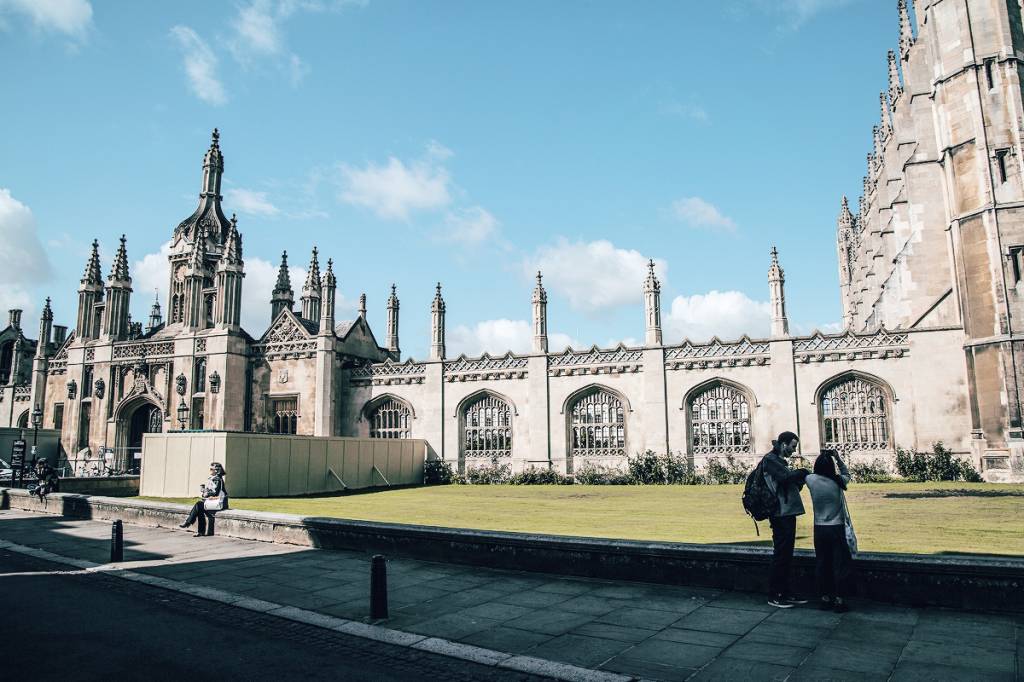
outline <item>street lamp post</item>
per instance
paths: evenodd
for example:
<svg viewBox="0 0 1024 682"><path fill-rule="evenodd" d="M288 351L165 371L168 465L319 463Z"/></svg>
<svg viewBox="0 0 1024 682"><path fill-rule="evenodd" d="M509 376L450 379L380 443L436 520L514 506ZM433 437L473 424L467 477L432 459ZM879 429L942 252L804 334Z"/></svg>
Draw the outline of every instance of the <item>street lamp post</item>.
<svg viewBox="0 0 1024 682"><path fill-rule="evenodd" d="M189 409L182 397L177 408L177 415L180 427L180 430L184 431L186 427L186 423L188 418Z"/></svg>
<svg viewBox="0 0 1024 682"><path fill-rule="evenodd" d="M32 450L32 465L35 469L37 458L38 431L42 421L42 411L39 405L36 404L31 414L31 420L34 430ZM21 479L21 473L18 478Z"/></svg>

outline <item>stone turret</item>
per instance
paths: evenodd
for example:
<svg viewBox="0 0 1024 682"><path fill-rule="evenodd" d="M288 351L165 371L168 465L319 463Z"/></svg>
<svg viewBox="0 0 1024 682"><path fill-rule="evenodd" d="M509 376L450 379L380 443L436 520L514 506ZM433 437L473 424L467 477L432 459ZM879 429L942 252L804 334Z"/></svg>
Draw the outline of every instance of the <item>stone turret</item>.
<svg viewBox="0 0 1024 682"><path fill-rule="evenodd" d="M277 281L272 294L271 304L272 308L271 317L271 321L275 320L283 309L292 310L294 306L294 291L292 290L288 268L287 255L287 251L283 251Z"/></svg>
<svg viewBox="0 0 1024 682"><path fill-rule="evenodd" d="M242 258L241 236L237 229L237 217L232 215L231 224L225 244L223 256L218 264L216 284L216 300L215 323L218 327L236 330L240 328L242 281L244 277L244 265Z"/></svg>
<svg viewBox="0 0 1024 682"><path fill-rule="evenodd" d="M365 292L360 294L358 311L359 317L365 321L367 316L367 298Z"/></svg>
<svg viewBox="0 0 1024 682"><path fill-rule="evenodd" d="M399 300L396 294L396 287L394 283L391 286L391 292L386 305L387 312L386 345L387 349L397 355L400 355L399 334Z"/></svg>
<svg viewBox="0 0 1024 682"><path fill-rule="evenodd" d="M653 258L648 262L648 273L643 286L646 328L645 333L645 345L650 346L657 346L662 345L663 341L661 318L660 291L660 283L655 274Z"/></svg>
<svg viewBox="0 0 1024 682"><path fill-rule="evenodd" d="M192 242L203 227L207 230L209 238L217 245L224 244L230 229L230 222L225 215L221 206L221 187L224 170L224 158L219 145L219 131L215 128L211 137L211 144L203 159L202 183L198 208L191 215L179 224L174 233L175 238L182 237Z"/></svg>
<svg viewBox="0 0 1024 682"><path fill-rule="evenodd" d="M333 262L330 258L327 263L327 268L321 280L319 334L333 335L334 331L336 311L336 290L337 284L335 275L333 271Z"/></svg>
<svg viewBox="0 0 1024 682"><path fill-rule="evenodd" d="M548 353L547 314L547 295L542 283L542 273L538 271L536 277L536 285L533 291L532 298L533 338L533 352L538 353Z"/></svg>
<svg viewBox="0 0 1024 682"><path fill-rule="evenodd" d="M127 338L129 333L129 317L130 295L132 291L126 249L126 238L123 234L120 239L120 244L113 261L106 288L106 305L102 334L112 340L123 340Z"/></svg>
<svg viewBox="0 0 1024 682"><path fill-rule="evenodd" d="M84 340L97 338L100 331L96 314L96 305L103 301L103 287L98 249L98 240L93 240L91 253L86 265L84 273L80 283L78 313L76 328L76 339Z"/></svg>
<svg viewBox="0 0 1024 682"><path fill-rule="evenodd" d="M430 356L432 360L444 360L446 356L445 333L445 324L446 306L441 293L441 284L439 281L436 287L436 293L431 306L432 316L432 335Z"/></svg>
<svg viewBox="0 0 1024 682"><path fill-rule="evenodd" d="M311 258L305 283L302 290L301 305L301 317L314 323L318 324L320 319L321 297L321 277L318 260L318 249L314 246L312 250Z"/></svg>
<svg viewBox="0 0 1024 682"><path fill-rule="evenodd" d="M771 262L768 275L770 294L771 322L771 338L787 337L789 334L788 319L786 315L784 285L784 272L779 263L777 249L773 246L771 252Z"/></svg>
<svg viewBox="0 0 1024 682"><path fill-rule="evenodd" d="M47 296L40 319L39 334L37 344L35 358L43 358L49 356L51 331L53 320L53 315L51 307L51 299Z"/></svg>
<svg viewBox="0 0 1024 682"><path fill-rule="evenodd" d="M185 327L191 329L202 329L206 327L206 314L204 296L204 283L209 275L206 261L208 233L205 226L200 229L192 246L184 276L184 307L183 322Z"/></svg>

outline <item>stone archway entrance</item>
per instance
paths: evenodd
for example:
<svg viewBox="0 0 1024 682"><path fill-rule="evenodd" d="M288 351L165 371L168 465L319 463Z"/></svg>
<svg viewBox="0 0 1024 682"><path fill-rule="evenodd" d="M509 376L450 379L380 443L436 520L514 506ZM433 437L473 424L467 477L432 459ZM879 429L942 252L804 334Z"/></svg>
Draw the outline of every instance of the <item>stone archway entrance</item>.
<svg viewBox="0 0 1024 682"><path fill-rule="evenodd" d="M157 405L144 399L123 406L119 411L116 433L116 451L117 461L114 468L129 473L136 474L140 472L143 437L145 433L159 433L163 431L163 410Z"/></svg>

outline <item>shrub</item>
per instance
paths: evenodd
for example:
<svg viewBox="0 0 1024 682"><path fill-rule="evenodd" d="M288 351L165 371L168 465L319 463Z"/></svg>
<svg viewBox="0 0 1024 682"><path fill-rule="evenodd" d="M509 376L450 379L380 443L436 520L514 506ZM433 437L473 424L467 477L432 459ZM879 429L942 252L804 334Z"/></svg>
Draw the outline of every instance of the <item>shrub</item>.
<svg viewBox="0 0 1024 682"><path fill-rule="evenodd" d="M626 485L632 483L630 476L616 469L595 465L587 463L580 470L574 473L572 479L576 484L585 485Z"/></svg>
<svg viewBox="0 0 1024 682"><path fill-rule="evenodd" d="M848 466L852 481L858 483L884 483L893 481L893 477L886 462L880 458L876 458L869 463L853 463Z"/></svg>
<svg viewBox="0 0 1024 682"><path fill-rule="evenodd" d="M932 454L919 452L913 449L908 451L898 447L896 457L896 472L907 481L952 481L981 482L981 477L971 462L957 458L949 449L945 448L942 441L934 444Z"/></svg>
<svg viewBox="0 0 1024 682"><path fill-rule="evenodd" d="M627 476L629 484L645 485L660 484L692 484L701 483L700 478L695 469L686 457L674 454L670 452L664 455L660 455L650 450L629 458L627 464Z"/></svg>
<svg viewBox="0 0 1024 682"><path fill-rule="evenodd" d="M429 485L445 485L460 482L458 474L454 471L451 465L445 460L437 459L435 460L429 460L424 463L424 484Z"/></svg>
<svg viewBox="0 0 1024 682"><path fill-rule="evenodd" d="M573 480L569 477L563 475L557 471L549 468L543 469L537 469L532 466L531 467L509 477L508 483L514 485L559 485L572 484Z"/></svg>
<svg viewBox="0 0 1024 682"><path fill-rule="evenodd" d="M500 484L509 483L511 476L511 464L500 464L496 457L491 459L490 463L476 466L471 468L467 466L465 477L465 482L471 484Z"/></svg>
<svg viewBox="0 0 1024 682"><path fill-rule="evenodd" d="M704 471L703 482L709 484L735 484L744 483L751 470L751 466L736 459L734 455L728 454L724 462L715 456L708 459Z"/></svg>

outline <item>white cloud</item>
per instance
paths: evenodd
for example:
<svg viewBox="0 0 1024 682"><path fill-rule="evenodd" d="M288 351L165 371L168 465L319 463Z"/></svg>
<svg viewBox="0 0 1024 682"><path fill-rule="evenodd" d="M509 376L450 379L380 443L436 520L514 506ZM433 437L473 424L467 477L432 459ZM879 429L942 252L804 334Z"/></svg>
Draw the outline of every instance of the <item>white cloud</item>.
<svg viewBox="0 0 1024 682"><path fill-rule="evenodd" d="M677 342L687 338L693 341L704 341L715 335L722 339L734 339L744 334L754 337L766 337L770 330L770 306L768 302L754 301L742 292L713 290L705 294L696 294L689 296L678 296L672 300L669 312L662 317L667 342Z"/></svg>
<svg viewBox="0 0 1024 682"><path fill-rule="evenodd" d="M31 287L49 281L52 274L51 264L39 238L35 219L30 209L13 197L8 189L0 188L0 242L5 245L0 251L0 311L10 308L35 309L40 304L32 300Z"/></svg>
<svg viewBox="0 0 1024 682"><path fill-rule="evenodd" d="M30 20L36 29L60 33L78 39L84 38L91 27L93 10L89 0L0 0L0 14L12 13L22 15ZM0 22L0 28L4 27Z"/></svg>
<svg viewBox="0 0 1024 682"><path fill-rule="evenodd" d="M396 157L390 157L384 166L370 162L364 168L357 168L347 164L340 165L341 179L340 199L347 203L368 208L380 217L386 219L407 220L413 211L443 208L451 203L451 180L448 172L429 151L426 158L406 163Z"/></svg>
<svg viewBox="0 0 1024 682"><path fill-rule="evenodd" d="M549 290L565 297L573 308L589 313L641 301L643 282L647 273L648 258L637 251L618 248L607 240L569 242L563 238L552 245L542 247L524 263L524 271L531 276L538 270L543 271L545 283ZM656 271L663 284L667 271L667 262L655 258Z"/></svg>
<svg viewBox="0 0 1024 682"><path fill-rule="evenodd" d="M531 352L533 341L532 325L524 320L495 319L479 322L471 327L464 325L457 326L449 332L446 342L449 357L456 357L461 354L475 356L487 352L493 355L502 355L509 351L519 354ZM578 348L578 344L570 336L560 333L549 333L549 350L559 351L570 345Z"/></svg>
<svg viewBox="0 0 1024 682"><path fill-rule="evenodd" d="M462 245L472 246L477 245L497 235L500 228L500 223L491 213L479 206L474 206L450 212L446 216L445 221L447 229L444 237Z"/></svg>
<svg viewBox="0 0 1024 682"><path fill-rule="evenodd" d="M148 317L150 307L157 292L162 307L166 306L169 282L169 267L168 258L171 248L171 241L162 244L159 252L144 255L140 260L135 260L131 267L130 274L132 278L133 300L142 302L137 304L133 316L134 321L145 321ZM167 311L163 310L165 317Z"/></svg>
<svg viewBox="0 0 1024 682"><path fill-rule="evenodd" d="M178 25L171 28L171 34L177 41L183 57L183 64L190 88L197 97L210 104L217 106L227 103L227 96L223 85L217 75L218 59L206 42L190 27Z"/></svg>
<svg viewBox="0 0 1024 682"><path fill-rule="evenodd" d="M294 14L301 12L316 12L339 11L348 6L366 6L366 0L253 0L247 4L239 5L237 14L231 23L232 34L228 41L229 48L237 61L244 67L248 68L260 61L271 63L286 73L293 85L297 85L309 71L309 66L296 54L288 49L286 37L283 26Z"/></svg>
<svg viewBox="0 0 1024 682"><path fill-rule="evenodd" d="M267 217L274 217L281 213L280 209L269 200L265 192L258 191L241 188L233 188L225 191L225 197L226 203L239 213Z"/></svg>
<svg viewBox="0 0 1024 682"><path fill-rule="evenodd" d="M736 228L735 222L730 218L722 214L719 209L710 203L699 197L686 197L675 201L672 205L672 212L675 218L692 228L706 228L711 230L733 232Z"/></svg>
<svg viewBox="0 0 1024 682"><path fill-rule="evenodd" d="M662 107L662 112L668 115L691 119L700 123L708 123L710 116L704 107L693 103L672 102Z"/></svg>
<svg viewBox="0 0 1024 682"><path fill-rule="evenodd" d="M850 4L856 0L739 0L729 7L733 15L742 16L746 15L750 9L779 17L780 22L777 28L781 30L798 30L806 23L821 13L837 9Z"/></svg>

